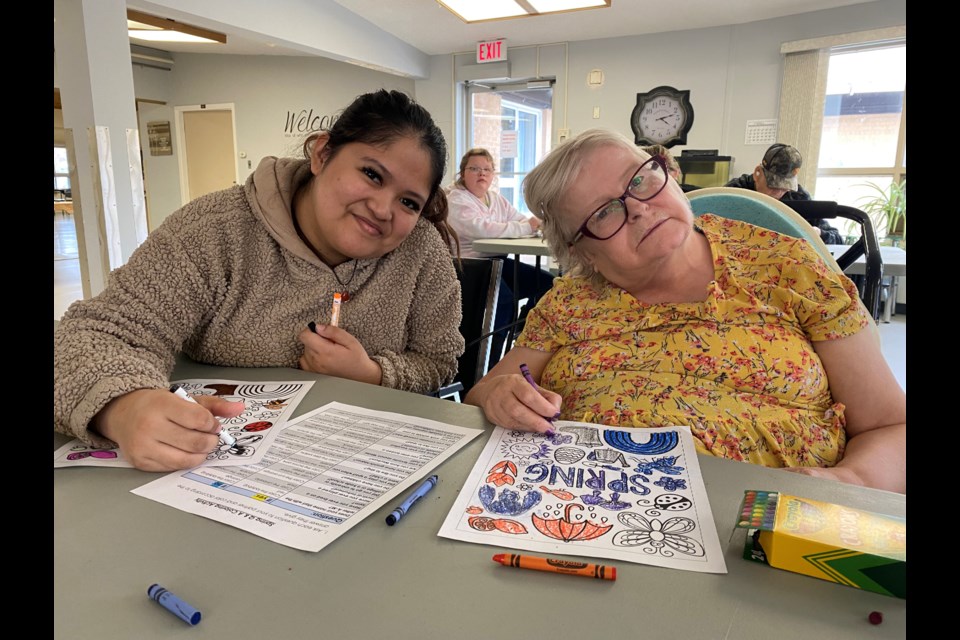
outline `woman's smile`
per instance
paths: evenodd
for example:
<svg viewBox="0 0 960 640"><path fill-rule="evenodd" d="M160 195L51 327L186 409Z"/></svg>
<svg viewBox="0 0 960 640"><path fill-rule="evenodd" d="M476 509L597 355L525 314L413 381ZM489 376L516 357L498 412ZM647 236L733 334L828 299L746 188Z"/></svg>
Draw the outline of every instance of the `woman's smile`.
<svg viewBox="0 0 960 640"><path fill-rule="evenodd" d="M384 233L381 227L367 218L357 214L352 214L354 218L357 222L360 229L367 234L379 237L385 234Z"/></svg>

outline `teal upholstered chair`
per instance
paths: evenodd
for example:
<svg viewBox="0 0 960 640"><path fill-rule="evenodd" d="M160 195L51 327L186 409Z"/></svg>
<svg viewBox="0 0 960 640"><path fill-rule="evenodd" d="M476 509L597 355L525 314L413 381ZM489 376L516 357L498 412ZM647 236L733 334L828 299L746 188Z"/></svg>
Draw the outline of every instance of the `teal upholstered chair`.
<svg viewBox="0 0 960 640"><path fill-rule="evenodd" d="M838 272L842 270L820 237L818 230L787 205L764 194L746 189L730 187L711 187L692 191L687 194L695 216L711 213L724 217L746 222L796 238L806 239L818 252L827 264Z"/></svg>
<svg viewBox="0 0 960 640"><path fill-rule="evenodd" d="M862 254L866 257L866 273L864 285L860 288L861 300L875 321L879 318L880 281L882 276L882 266L879 249L874 230L868 216L855 209L838 205L834 202L806 201L798 203L814 206L807 216L819 218L845 217L857 221L861 226L865 238L846 251L840 258L844 264L840 266L820 237L819 230L797 211L785 203L755 191L731 187L712 187L697 190L687 194L695 216L709 213L754 224L792 237L805 239L817 250L828 266L840 273Z"/></svg>

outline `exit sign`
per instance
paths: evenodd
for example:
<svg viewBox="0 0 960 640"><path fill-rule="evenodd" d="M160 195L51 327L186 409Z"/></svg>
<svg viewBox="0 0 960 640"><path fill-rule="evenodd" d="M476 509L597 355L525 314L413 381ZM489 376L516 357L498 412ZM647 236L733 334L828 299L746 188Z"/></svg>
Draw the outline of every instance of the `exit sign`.
<svg viewBox="0 0 960 640"><path fill-rule="evenodd" d="M508 60L507 53L507 48L505 39L500 39L489 41L482 41L477 43L477 63L482 63L504 61Z"/></svg>

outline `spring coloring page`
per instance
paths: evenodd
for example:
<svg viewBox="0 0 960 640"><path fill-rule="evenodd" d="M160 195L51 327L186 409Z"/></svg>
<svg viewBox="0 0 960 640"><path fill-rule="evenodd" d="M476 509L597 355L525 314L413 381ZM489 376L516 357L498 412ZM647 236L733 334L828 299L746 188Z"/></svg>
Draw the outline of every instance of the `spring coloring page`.
<svg viewBox="0 0 960 640"><path fill-rule="evenodd" d="M536 552L605 558L710 573L727 572L689 428L681 426L659 428L625 429L585 423L557 421L554 437L496 427L438 534L442 537Z"/></svg>

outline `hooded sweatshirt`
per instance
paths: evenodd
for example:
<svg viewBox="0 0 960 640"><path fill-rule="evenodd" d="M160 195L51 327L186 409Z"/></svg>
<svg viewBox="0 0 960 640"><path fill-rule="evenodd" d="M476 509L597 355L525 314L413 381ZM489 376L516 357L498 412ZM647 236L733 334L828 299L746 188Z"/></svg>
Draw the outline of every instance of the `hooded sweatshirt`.
<svg viewBox="0 0 960 640"><path fill-rule="evenodd" d="M333 292L349 291L349 299L341 305L339 326L355 337L382 370L382 386L422 393L434 391L454 378L465 343L460 333L461 293L450 253L433 224L421 218L409 236L396 249L379 258L348 261L331 270L301 241L293 225L291 204L298 187L311 178L309 160L266 157L245 183L197 198L169 216L132 255L127 263L110 273L106 289L96 297L71 304L54 335L54 429L97 447L114 444L88 428L90 420L112 399L141 388L167 389L178 352L198 362L225 367L297 367L304 348L297 336L310 321L329 324Z"/></svg>

